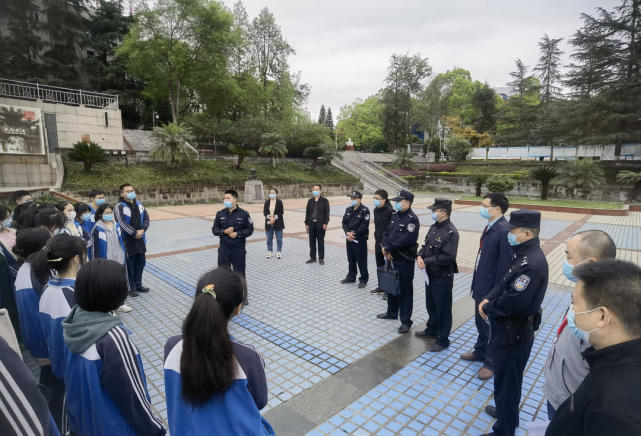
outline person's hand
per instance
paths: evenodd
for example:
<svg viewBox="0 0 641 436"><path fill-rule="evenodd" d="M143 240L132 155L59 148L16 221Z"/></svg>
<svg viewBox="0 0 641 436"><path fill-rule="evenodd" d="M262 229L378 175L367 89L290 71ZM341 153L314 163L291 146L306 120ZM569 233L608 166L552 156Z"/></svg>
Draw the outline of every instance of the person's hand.
<svg viewBox="0 0 641 436"><path fill-rule="evenodd" d="M233 232L234 232L234 227L227 227L229 228L225 229L223 233L229 235Z"/></svg>
<svg viewBox="0 0 641 436"><path fill-rule="evenodd" d="M322 227L325 232L327 229L327 224L323 224L323 225Z"/></svg>
<svg viewBox="0 0 641 436"><path fill-rule="evenodd" d="M479 315L485 320L489 319L488 318L488 316L483 310L484 306L488 303L489 303L489 300L487 299L483 299L479 305L478 307Z"/></svg>
<svg viewBox="0 0 641 436"><path fill-rule="evenodd" d="M419 269L421 269L421 270L425 268L425 264L423 258L420 256L419 255L416 259Z"/></svg>
<svg viewBox="0 0 641 436"><path fill-rule="evenodd" d="M354 240L354 236L352 232L348 232L345 234L348 241L351 242Z"/></svg>
<svg viewBox="0 0 641 436"><path fill-rule="evenodd" d="M309 225L305 225L306 231L308 234L309 232Z"/></svg>
<svg viewBox="0 0 641 436"><path fill-rule="evenodd" d="M269 221L269 224L273 226L275 224L275 220L272 216Z"/></svg>
<svg viewBox="0 0 641 436"><path fill-rule="evenodd" d="M393 257L391 253L387 252L385 253L385 257L388 261L393 259Z"/></svg>
<svg viewBox="0 0 641 436"><path fill-rule="evenodd" d="M229 234L229 237L233 239L237 238L238 234L237 232L233 232Z"/></svg>

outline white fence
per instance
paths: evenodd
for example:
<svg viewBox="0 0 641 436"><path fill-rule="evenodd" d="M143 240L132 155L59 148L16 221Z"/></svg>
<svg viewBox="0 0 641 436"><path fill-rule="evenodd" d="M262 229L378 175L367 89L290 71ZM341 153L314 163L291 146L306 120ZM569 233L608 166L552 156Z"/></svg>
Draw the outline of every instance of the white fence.
<svg viewBox="0 0 641 436"><path fill-rule="evenodd" d="M554 146L554 160L572 160L577 158L588 157L598 158L602 160L617 160L615 153L615 145L583 145L579 146ZM547 146L522 146L518 147L491 147L487 154L487 159L539 160L542 159L549 160L551 155L551 147ZM617 159L628 160L641 160L641 144L623 144L621 151L621 156ZM468 159L481 160L486 159L486 150L483 148L474 148L468 155Z"/></svg>

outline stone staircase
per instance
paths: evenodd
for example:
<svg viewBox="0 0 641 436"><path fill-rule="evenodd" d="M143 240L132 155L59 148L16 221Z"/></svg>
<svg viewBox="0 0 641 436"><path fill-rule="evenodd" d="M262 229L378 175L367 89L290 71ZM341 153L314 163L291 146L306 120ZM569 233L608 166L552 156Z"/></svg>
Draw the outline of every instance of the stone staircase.
<svg viewBox="0 0 641 436"><path fill-rule="evenodd" d="M395 195L401 190L408 189L408 183L403 179L392 173L380 165L370 160L364 159L356 153L345 154L343 159L333 159L332 164L341 170L354 176L359 178L363 186L364 194L372 194L378 189L383 189L387 191L390 197Z"/></svg>

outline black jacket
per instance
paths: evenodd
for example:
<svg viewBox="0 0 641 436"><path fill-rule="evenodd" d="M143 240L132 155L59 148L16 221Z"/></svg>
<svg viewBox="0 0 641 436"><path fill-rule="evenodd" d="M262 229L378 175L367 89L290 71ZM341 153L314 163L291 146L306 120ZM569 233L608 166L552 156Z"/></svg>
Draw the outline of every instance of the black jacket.
<svg viewBox="0 0 641 436"><path fill-rule="evenodd" d="M320 219L320 224L328 224L330 215L330 210L329 201L324 197L320 196L318 199L318 203L317 207L319 208L318 212ZM315 199L313 197L308 200L306 208L305 225L310 225L312 222L312 217Z"/></svg>
<svg viewBox="0 0 641 436"><path fill-rule="evenodd" d="M507 234L509 231L509 225L505 217L500 217L497 221L482 234L475 268L471 286L473 298L477 301L484 299L488 292L496 286L500 284L503 278L511 266L514 252L507 239Z"/></svg>
<svg viewBox="0 0 641 436"><path fill-rule="evenodd" d="M426 236L424 244L417 254L422 257L426 265L428 273L438 275L442 274L459 273L456 261L459 239L459 235L457 229L451 221L448 219L442 222L436 222L430 228Z"/></svg>
<svg viewBox="0 0 641 436"><path fill-rule="evenodd" d="M599 436L604 435L641 435L641 357L641 338L598 350L588 349L582 354L590 366L590 372L574 394L560 406L554 418L547 428L546 436L569 435Z"/></svg>
<svg viewBox="0 0 641 436"><path fill-rule="evenodd" d="M344 232L354 232L356 241L367 241L369 236L370 213L368 208L361 203L356 210L351 205L347 208L342 221L342 227Z"/></svg>
<svg viewBox="0 0 641 436"><path fill-rule="evenodd" d="M394 211L389 201L386 201L382 207L374 207L374 220L375 228L374 235L376 246L380 244L383 238L383 234L391 220L392 215Z"/></svg>
<svg viewBox="0 0 641 436"><path fill-rule="evenodd" d="M273 227L276 230L281 230L285 228L283 219L284 209L282 201L276 197L276 201L274 211L274 215L276 218ZM270 226L269 222L270 208L270 200L272 199L267 199L265 203L263 212L266 219L265 224L266 229Z"/></svg>

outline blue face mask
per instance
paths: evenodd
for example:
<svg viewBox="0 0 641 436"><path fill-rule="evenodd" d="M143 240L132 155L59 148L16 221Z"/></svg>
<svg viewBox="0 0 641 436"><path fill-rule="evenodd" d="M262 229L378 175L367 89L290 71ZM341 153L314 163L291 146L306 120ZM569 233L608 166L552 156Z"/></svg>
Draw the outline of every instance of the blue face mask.
<svg viewBox="0 0 641 436"><path fill-rule="evenodd" d="M83 221L89 221L91 218L91 213L84 213L82 216Z"/></svg>
<svg viewBox="0 0 641 436"><path fill-rule="evenodd" d="M588 333L578 328L575 323L575 313L573 309L572 304L567 313L567 319L568 325L574 335L580 339L588 342L589 335Z"/></svg>
<svg viewBox="0 0 641 436"><path fill-rule="evenodd" d="M233 205L232 201L224 201L223 204L226 208L230 209L234 206Z"/></svg>
<svg viewBox="0 0 641 436"><path fill-rule="evenodd" d="M480 214L482 218L490 220L491 216L487 208L483 206L481 206L480 210Z"/></svg>
<svg viewBox="0 0 641 436"><path fill-rule="evenodd" d="M508 232L507 237L508 241L511 246L516 246L520 244L522 242L518 242L516 238L516 235L513 234Z"/></svg>
<svg viewBox="0 0 641 436"><path fill-rule="evenodd" d="M103 221L108 222L113 220L114 218L113 212L112 214L103 214L102 219Z"/></svg>
<svg viewBox="0 0 641 436"><path fill-rule="evenodd" d="M439 219L437 212L432 211L434 212L431 213L431 217L433 221L438 221Z"/></svg>
<svg viewBox="0 0 641 436"><path fill-rule="evenodd" d="M351 205L355 207L356 206L359 204L358 200L351 200Z"/></svg>
<svg viewBox="0 0 641 436"><path fill-rule="evenodd" d="M129 200L134 200L136 198L136 194L134 190L133 192L126 193L126 198Z"/></svg>
<svg viewBox="0 0 641 436"><path fill-rule="evenodd" d="M579 282L578 281L578 278L573 275L573 271L575 267L575 266L569 263L567 259L563 262L562 269L563 273L567 279L575 283Z"/></svg>
<svg viewBox="0 0 641 436"><path fill-rule="evenodd" d="M394 205L394 209L397 211L401 211L402 209L402 203L400 202L396 202Z"/></svg>
<svg viewBox="0 0 641 436"><path fill-rule="evenodd" d="M106 203L106 199L104 198L100 198L102 199L97 199L95 203L99 206ZM135 196L134 197L135 199Z"/></svg>
<svg viewBox="0 0 641 436"><path fill-rule="evenodd" d="M270 199L275 199L277 195L274 193L270 193L269 196Z"/></svg>
<svg viewBox="0 0 641 436"><path fill-rule="evenodd" d="M3 221L2 220L1 226L7 228L8 228L12 225L13 221L13 219L10 215L10 217Z"/></svg>
<svg viewBox="0 0 641 436"><path fill-rule="evenodd" d="M316 197L320 195L320 191L316 190L315 189L312 193L314 194L312 195Z"/></svg>
<svg viewBox="0 0 641 436"><path fill-rule="evenodd" d="M381 205L381 201L377 199L375 199L374 198L373 203L375 207L380 207Z"/></svg>

